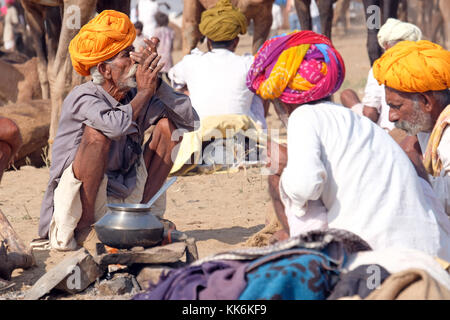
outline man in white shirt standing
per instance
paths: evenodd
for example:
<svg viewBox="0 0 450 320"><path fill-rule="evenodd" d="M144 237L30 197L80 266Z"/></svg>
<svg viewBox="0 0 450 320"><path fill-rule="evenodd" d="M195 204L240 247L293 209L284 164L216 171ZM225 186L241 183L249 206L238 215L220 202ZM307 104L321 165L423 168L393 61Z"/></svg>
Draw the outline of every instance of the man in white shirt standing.
<svg viewBox="0 0 450 320"><path fill-rule="evenodd" d="M428 41L413 42L409 41L404 41L391 48L379 59L374 62L374 77L386 87L386 100L390 107L389 119L394 122L395 126L406 131L409 136L400 144L410 158L417 171L427 177L449 216L450 216L450 96L449 90L450 84L450 52L438 45Z"/></svg>
<svg viewBox="0 0 450 320"><path fill-rule="evenodd" d="M344 90L341 94L341 101L343 105L351 109L359 114L367 117L387 131L393 130L394 124L389 119L389 107L386 103L384 85L379 85L375 79L371 68L369 72L362 102L360 102L356 93L351 89ZM422 34L421 30L416 26L410 23L403 22L397 19L389 18L386 22L380 29L377 36L381 48L387 50L398 42L405 40L416 41L421 40Z"/></svg>
<svg viewBox="0 0 450 320"><path fill-rule="evenodd" d="M168 75L175 87L180 88L186 86L192 103L202 121L205 117L232 114L247 115L262 127L266 127L264 112L263 101L246 87L246 76L254 58L250 54L241 56L234 53L239 42L239 34L245 34L247 29L247 19L238 9L234 8L228 0L220 0L216 6L203 12L199 27L200 31L207 39L207 44L209 51L205 53L195 49L169 70Z"/></svg>
<svg viewBox="0 0 450 320"><path fill-rule="evenodd" d="M450 260L450 223L439 203L435 203L435 194L425 194L426 182L416 174L413 166L404 152L385 131L365 117L360 116L348 109L326 100L339 88L345 73L342 59L326 37L302 30L267 42L258 53L249 74L249 86L263 97L277 99L290 114L288 126L288 140L287 147L272 143L269 149L273 176L269 180L269 187L276 211L283 228L277 235L281 239L300 234L315 229L336 228L351 231L367 241L374 250L395 246L415 249ZM268 77L268 68L273 68ZM277 73L285 76L277 78Z"/></svg>

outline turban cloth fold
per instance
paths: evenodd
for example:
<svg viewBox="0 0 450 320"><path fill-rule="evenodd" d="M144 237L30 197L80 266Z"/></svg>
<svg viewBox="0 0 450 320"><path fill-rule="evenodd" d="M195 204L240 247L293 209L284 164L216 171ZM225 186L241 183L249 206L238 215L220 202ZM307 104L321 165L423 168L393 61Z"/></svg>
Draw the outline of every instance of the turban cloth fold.
<svg viewBox="0 0 450 320"><path fill-rule="evenodd" d="M373 63L373 73L379 84L383 84L402 92L417 92L438 91L448 89L450 85L450 52L438 45L426 40L416 41L403 41L398 43L389 49L378 59Z"/></svg>
<svg viewBox="0 0 450 320"><path fill-rule="evenodd" d="M247 19L243 13L238 9L234 8L229 0L221 0L212 8L203 12L201 16L201 21L199 25L199 31L205 36L215 42L222 41L227 41L235 39L240 34L245 34L247 30Z"/></svg>
<svg viewBox="0 0 450 320"><path fill-rule="evenodd" d="M136 32L133 24L126 14L112 10L105 10L98 15L82 27L78 33L71 41L69 45L69 51L74 69L81 75L86 76L90 75L90 68L113 57L121 51L132 45L136 36Z"/></svg>
<svg viewBox="0 0 450 320"><path fill-rule="evenodd" d="M297 31L284 35L274 37L266 41L256 54L254 61L247 75L247 87L267 101L278 98L282 101L289 104L301 104L321 99L329 96L338 90L342 83L345 76L345 66L342 58L329 39L324 36L311 31Z"/></svg>
<svg viewBox="0 0 450 320"><path fill-rule="evenodd" d="M450 105L448 105L439 116L434 127L430 136L424 157L423 162L424 166L428 173L434 176L439 176L442 169L442 162L439 157L437 150L439 146L444 131L449 124L450 126Z"/></svg>
<svg viewBox="0 0 450 320"><path fill-rule="evenodd" d="M386 22L380 29L377 35L378 41L381 47L385 48L386 43L393 41L403 41L401 40L417 41L421 40L422 36L422 32L418 27L411 23L403 22L397 19L389 18Z"/></svg>

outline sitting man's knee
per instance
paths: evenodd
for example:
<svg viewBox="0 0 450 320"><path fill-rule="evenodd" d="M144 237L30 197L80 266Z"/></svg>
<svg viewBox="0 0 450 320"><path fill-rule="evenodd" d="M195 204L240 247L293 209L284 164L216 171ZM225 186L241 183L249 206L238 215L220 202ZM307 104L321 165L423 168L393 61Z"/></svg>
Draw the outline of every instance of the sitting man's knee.
<svg viewBox="0 0 450 320"><path fill-rule="evenodd" d="M22 143L22 138L19 127L17 125L14 121L10 120L11 119L1 117L0 120L0 141L3 141L9 144L14 152L18 150Z"/></svg>
<svg viewBox="0 0 450 320"><path fill-rule="evenodd" d="M177 139L173 139L172 140L174 131L177 129L175 125L172 121L167 118L163 118L158 121L154 130L154 134L157 135L166 141L172 141L174 145L175 144L179 141Z"/></svg>

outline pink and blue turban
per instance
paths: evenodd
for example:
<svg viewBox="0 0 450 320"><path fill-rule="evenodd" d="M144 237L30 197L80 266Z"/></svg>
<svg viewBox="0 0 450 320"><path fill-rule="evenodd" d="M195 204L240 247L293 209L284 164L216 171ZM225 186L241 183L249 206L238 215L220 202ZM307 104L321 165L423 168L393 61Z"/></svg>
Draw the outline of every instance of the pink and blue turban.
<svg viewBox="0 0 450 320"><path fill-rule="evenodd" d="M274 37L266 41L257 53L253 63L247 75L247 84L248 88L266 100L272 100L278 98L282 101L289 104L302 104L327 97L336 92L341 86L345 76L345 66L342 58L329 39L324 36L311 31L295 31L288 34Z"/></svg>

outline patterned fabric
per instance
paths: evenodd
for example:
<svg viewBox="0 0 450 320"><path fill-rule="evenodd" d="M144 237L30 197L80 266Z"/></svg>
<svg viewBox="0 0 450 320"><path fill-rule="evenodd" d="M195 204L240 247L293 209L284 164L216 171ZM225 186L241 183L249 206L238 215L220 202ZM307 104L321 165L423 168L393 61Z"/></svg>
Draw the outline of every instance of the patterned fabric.
<svg viewBox="0 0 450 320"><path fill-rule="evenodd" d="M343 59L327 37L311 31L295 31L290 33L274 37L266 41L257 53L253 63L247 75L247 85L250 90L258 94L265 100L273 100L277 98L288 104L302 104L328 97L339 89L345 76L345 67Z"/></svg>
<svg viewBox="0 0 450 320"><path fill-rule="evenodd" d="M336 300L343 297L347 297L357 295L363 299L367 297L372 292L377 289L390 274L385 268L377 264L371 264L367 265L362 265L347 273L341 273L339 281L335 286L331 294L328 296L327 300Z"/></svg>
<svg viewBox="0 0 450 320"><path fill-rule="evenodd" d="M172 270L168 274L163 274L157 284L150 284L149 290L132 298L138 300L163 300L176 299L204 300L219 299L223 300L250 299L268 299L272 298L293 299L324 299L337 281L336 277L344 264L348 254L371 249L359 236L343 230L332 229L324 231L313 231L301 236L295 237L271 246L238 250L212 256L195 262L186 267ZM257 274L270 273L273 281L270 290L264 291L257 289L265 284ZM280 275L276 275L274 270L281 270ZM296 284L295 288L291 288L292 284ZM295 277L298 283L292 281Z"/></svg>
<svg viewBox="0 0 450 320"><path fill-rule="evenodd" d="M378 59L373 63L373 72L380 85L382 84L402 92L417 92L438 91L450 88L450 51L446 50L440 46L427 40L415 41L403 41L398 43L389 49Z"/></svg>
<svg viewBox="0 0 450 320"><path fill-rule="evenodd" d="M314 230L301 235L284 240L272 245L261 247L245 248L212 255L196 261L191 265L199 265L207 261L224 260L253 260L279 251L292 249L295 248L302 248L316 250L320 251L328 247L329 248L337 244L342 245L344 250L349 254L365 251L372 250L370 246L362 239L354 233L344 230L331 228L326 230Z"/></svg>
<svg viewBox="0 0 450 320"><path fill-rule="evenodd" d="M236 300L246 285L245 274L247 263L239 261L211 261L198 266L191 266L170 271L168 274L163 274L156 285L150 283L148 291L133 297L133 300Z"/></svg>
<svg viewBox="0 0 450 320"><path fill-rule="evenodd" d="M448 105L441 113L436 123L430 136L426 151L423 160L424 166L428 173L434 176L439 176L442 169L442 163L439 157L437 150L439 146L443 133L447 126L450 125L450 105Z"/></svg>
<svg viewBox="0 0 450 320"><path fill-rule="evenodd" d="M338 263L320 252L312 250L289 250L260 258L249 265L247 269L247 286L240 296L239 300L323 300L329 295L334 285L338 279L339 272L342 262Z"/></svg>

